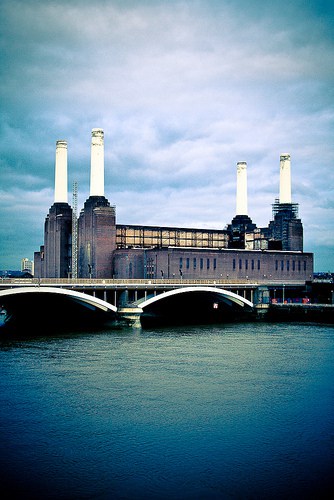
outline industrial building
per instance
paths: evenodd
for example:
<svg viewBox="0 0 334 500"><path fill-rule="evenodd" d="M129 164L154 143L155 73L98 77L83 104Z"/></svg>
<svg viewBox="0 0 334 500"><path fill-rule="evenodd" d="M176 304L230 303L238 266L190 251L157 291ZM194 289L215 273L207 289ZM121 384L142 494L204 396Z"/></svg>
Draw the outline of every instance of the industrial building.
<svg viewBox="0 0 334 500"><path fill-rule="evenodd" d="M55 183L55 194L54 201L45 220L44 243L34 257L35 276L50 278L90 278L155 279L159 278L198 279L216 279L214 278L272 281L276 279L287 281L305 281L311 279L313 272L313 254L303 252L303 227L298 215L298 204L291 202L291 166L289 154L281 154L280 159L280 188L279 197L273 204L273 216L267 227L259 228L248 215L247 187L247 162L237 162L236 216L225 229L202 229L116 224L116 207L110 204L104 193L104 133L102 129L92 129L91 142L90 194L77 218L76 205L72 208L68 203L67 168L67 142L62 140L56 142Z"/></svg>

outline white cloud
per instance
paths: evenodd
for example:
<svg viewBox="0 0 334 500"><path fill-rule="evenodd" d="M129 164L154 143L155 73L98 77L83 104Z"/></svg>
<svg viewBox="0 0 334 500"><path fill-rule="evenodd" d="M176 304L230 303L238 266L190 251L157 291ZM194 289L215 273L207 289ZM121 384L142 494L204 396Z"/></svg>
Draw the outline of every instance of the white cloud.
<svg viewBox="0 0 334 500"><path fill-rule="evenodd" d="M310 2L302 9L299 0L272 5L267 2L218 1L147 1L47 2L14 0L3 2L2 10L5 21L1 27L3 79L0 85L3 113L0 119L1 185L6 193L27 190L34 199L34 193L53 188L55 143L57 139L68 139L69 179L78 181L80 203L88 196L91 128L102 127L105 131L106 177L106 194L110 201L117 200L117 212L121 223L205 226L220 227L232 219L235 208L235 164L241 160L248 162L249 214L258 225L266 225L271 215L271 204L278 195L279 154L283 152L291 153L294 198L300 205L308 250L312 250L314 243L311 234L316 226L317 241L328 241L329 226L333 221L329 207L332 196L334 155L332 150L333 124L333 41L330 36L331 17L320 11L319 2ZM40 197L41 210L32 203L31 208L38 217L48 211L50 197ZM7 245L2 254L11 262L14 257ZM43 226L44 214L36 225ZM36 250L36 240L30 246Z"/></svg>

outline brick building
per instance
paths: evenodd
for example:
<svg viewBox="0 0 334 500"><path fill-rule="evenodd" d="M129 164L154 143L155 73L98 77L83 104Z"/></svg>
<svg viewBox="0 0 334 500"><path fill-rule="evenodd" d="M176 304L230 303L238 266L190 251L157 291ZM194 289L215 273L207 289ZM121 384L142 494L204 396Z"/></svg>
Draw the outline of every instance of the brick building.
<svg viewBox="0 0 334 500"><path fill-rule="evenodd" d="M199 229L135 225L121 225L116 223L116 210L104 195L104 134L102 129L92 129L90 193L79 216L77 238L78 246L77 263L77 278L92 278L155 279L159 278L206 279L223 279L305 281L311 279L313 272L313 254L303 252L303 227L298 215L298 205L291 202L290 155L280 155L280 198L273 204L273 219L266 228L258 228L248 215L247 200L247 163L242 161L237 164L237 204L236 215L226 229ZM67 203L67 143L57 140L55 202L51 208L45 222L44 244L39 252L35 252L35 275L42 277L68 277L72 271L71 243L73 211Z"/></svg>

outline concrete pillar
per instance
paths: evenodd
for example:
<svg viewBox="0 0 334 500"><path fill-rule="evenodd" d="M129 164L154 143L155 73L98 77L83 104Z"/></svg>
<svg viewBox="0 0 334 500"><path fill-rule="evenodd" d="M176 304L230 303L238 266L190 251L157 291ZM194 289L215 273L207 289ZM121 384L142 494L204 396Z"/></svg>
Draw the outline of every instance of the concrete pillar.
<svg viewBox="0 0 334 500"><path fill-rule="evenodd" d="M54 203L68 203L68 195L67 186L68 182L67 173L67 142L64 140L58 140L56 143L55 173L55 182Z"/></svg>
<svg viewBox="0 0 334 500"><path fill-rule="evenodd" d="M236 210L236 215L248 215L248 211L247 188L247 162L237 162L237 187Z"/></svg>
<svg viewBox="0 0 334 500"><path fill-rule="evenodd" d="M98 128L92 129L91 154L91 161L90 184L90 196L104 196L104 134L103 130Z"/></svg>
<svg viewBox="0 0 334 500"><path fill-rule="evenodd" d="M291 203L291 176L290 155L288 154L280 154L280 186L279 203Z"/></svg>
<svg viewBox="0 0 334 500"><path fill-rule="evenodd" d="M141 322L140 318L144 310L138 307L118 307L118 308L117 312L119 321L128 325L129 326L136 328L141 328Z"/></svg>

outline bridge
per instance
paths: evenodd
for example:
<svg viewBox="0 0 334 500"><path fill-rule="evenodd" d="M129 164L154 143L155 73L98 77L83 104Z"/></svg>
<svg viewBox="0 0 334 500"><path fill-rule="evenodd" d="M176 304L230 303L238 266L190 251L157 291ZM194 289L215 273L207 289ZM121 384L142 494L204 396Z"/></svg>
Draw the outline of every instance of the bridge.
<svg viewBox="0 0 334 500"><path fill-rule="evenodd" d="M286 284L278 282L271 282L268 288L268 282L254 282L230 280L198 280L164 279L125 280L115 279L41 279L18 278L14 279L2 279L0 283L0 304L7 313L8 323L19 324L29 321L41 324L46 328L64 323L71 325L91 325L103 323L118 323L123 322L137 326L155 323L204 322L220 322L238 319L251 318L257 309L270 302L270 288L275 295L286 294L288 289L301 289L306 286L304 282L290 282Z"/></svg>

